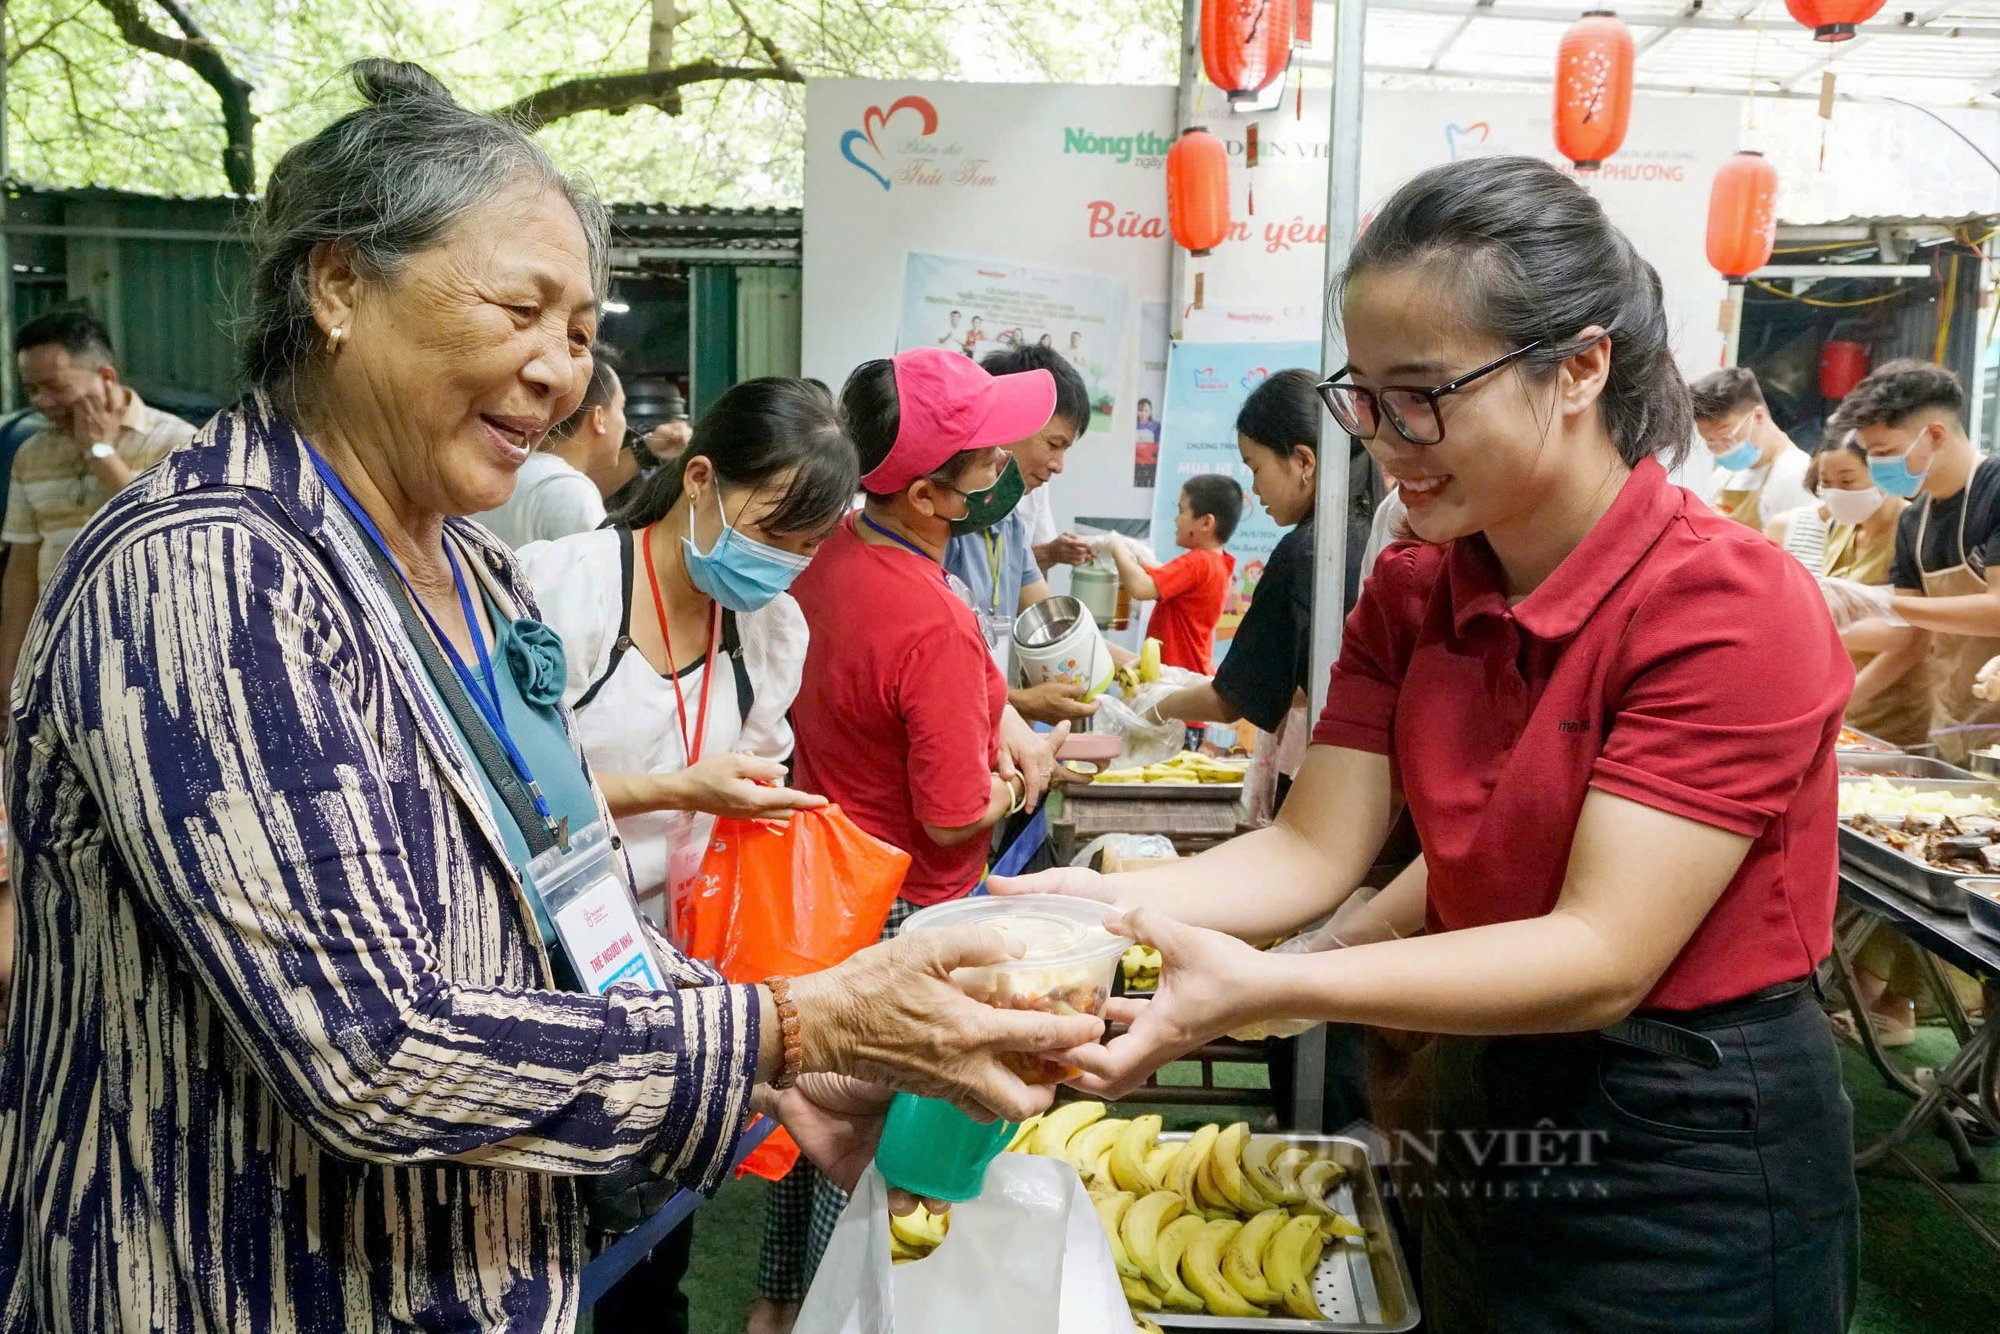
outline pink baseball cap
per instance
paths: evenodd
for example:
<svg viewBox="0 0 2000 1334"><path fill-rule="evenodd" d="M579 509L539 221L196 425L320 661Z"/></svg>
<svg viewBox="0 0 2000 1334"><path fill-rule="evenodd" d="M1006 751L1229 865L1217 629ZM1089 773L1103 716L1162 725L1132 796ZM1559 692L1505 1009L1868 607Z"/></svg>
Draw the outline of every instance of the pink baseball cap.
<svg viewBox="0 0 2000 1334"><path fill-rule="evenodd" d="M1055 413L1056 387L1052 374L1043 368L999 377L989 374L968 357L939 348L920 348L897 355L893 361L900 419L897 437L884 461L860 479L864 490L876 495L891 495L938 469L956 453L1012 444L1040 431Z"/></svg>

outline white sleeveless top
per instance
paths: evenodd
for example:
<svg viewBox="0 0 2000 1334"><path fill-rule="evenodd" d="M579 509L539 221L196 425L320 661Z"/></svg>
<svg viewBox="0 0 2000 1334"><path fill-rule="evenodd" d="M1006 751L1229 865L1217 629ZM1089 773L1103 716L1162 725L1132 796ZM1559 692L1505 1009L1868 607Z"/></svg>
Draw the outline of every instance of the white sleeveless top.
<svg viewBox="0 0 2000 1334"><path fill-rule="evenodd" d="M602 529L524 547L517 554L533 587L544 621L560 635L568 662L563 704L573 706L606 671L623 617L619 536L613 529ZM703 756L739 752L783 762L794 745L787 715L799 689L808 640L807 622L790 594L781 594L764 608L735 617L753 699L746 718L738 702L735 670L724 659L711 687ZM674 682L658 673L639 651L628 649L592 701L573 715L572 725L595 774L672 774L688 767ZM675 848L696 840L705 846L715 822L712 816L660 811L620 817L616 826L627 847L641 903L657 925L665 925L668 862ZM697 710L709 662L684 667L679 684L690 710ZM635 551L635 619L653 616L642 548Z"/></svg>

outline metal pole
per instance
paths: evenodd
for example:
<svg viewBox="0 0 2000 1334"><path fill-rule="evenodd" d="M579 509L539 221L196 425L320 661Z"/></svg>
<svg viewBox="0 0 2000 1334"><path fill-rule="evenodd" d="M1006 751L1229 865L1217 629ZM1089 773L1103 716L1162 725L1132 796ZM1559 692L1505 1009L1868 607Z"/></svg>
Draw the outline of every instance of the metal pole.
<svg viewBox="0 0 2000 1334"><path fill-rule="evenodd" d="M15 368L12 350L14 331L14 289L11 250L6 233L7 201L6 185L10 172L8 152L6 99L8 76L8 63L4 46L4 25L0 25L0 412L12 410L15 402ZM4 15L5 6L0 2L0 15Z"/></svg>
<svg viewBox="0 0 2000 1334"><path fill-rule="evenodd" d="M1745 287L1740 283L1732 282L1728 285L1722 315L1722 331L1725 337L1722 365L1726 367L1737 365L1744 303Z"/></svg>
<svg viewBox="0 0 2000 1334"><path fill-rule="evenodd" d="M1191 123L1202 75L1199 42L1201 0L1183 0L1179 81L1175 115L1175 138ZM1169 336L1171 341L1180 341L1184 335L1184 314L1186 309L1187 253L1177 244L1169 244L1168 307Z"/></svg>
<svg viewBox="0 0 2000 1334"><path fill-rule="evenodd" d="M1331 305L1335 280L1342 271L1358 225L1364 76L1363 57L1367 0L1334 0L1331 109L1329 125L1327 239L1323 288L1322 366L1329 372L1346 363L1344 336ZM1317 476L1310 697L1314 716L1324 707L1330 671L1339 653L1344 606L1349 466L1349 439L1323 411ZM1299 1036L1295 1050L1293 1127L1306 1132L1324 1127L1328 1032L1323 1024Z"/></svg>
<svg viewBox="0 0 2000 1334"><path fill-rule="evenodd" d="M1328 157L1328 200L1322 348L1323 369L1329 373L1346 363L1344 334L1332 306L1334 283L1342 271L1358 226L1364 78L1363 57L1367 0L1334 0L1331 110ZM1311 698L1315 715L1324 705L1329 672L1338 655L1343 622L1348 491L1348 438L1322 409L1316 513Z"/></svg>

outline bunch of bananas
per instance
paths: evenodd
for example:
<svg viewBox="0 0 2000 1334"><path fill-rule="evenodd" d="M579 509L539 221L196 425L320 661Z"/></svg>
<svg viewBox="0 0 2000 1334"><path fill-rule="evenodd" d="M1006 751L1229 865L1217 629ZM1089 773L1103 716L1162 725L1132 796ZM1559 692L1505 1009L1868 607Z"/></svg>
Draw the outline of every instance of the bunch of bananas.
<svg viewBox="0 0 2000 1334"><path fill-rule="evenodd" d="M1109 1117L1103 1103L1077 1100L1021 1125L1008 1149L1067 1160L1080 1174L1093 1198L1133 1313L1166 1310L1239 1319L1274 1314L1323 1321L1313 1290L1313 1276L1326 1244L1366 1236L1357 1221L1340 1213L1327 1198L1347 1174L1343 1165L1271 1136L1251 1136L1247 1123L1203 1126L1184 1142L1158 1143L1163 1118L1153 1114L1127 1119Z"/></svg>
<svg viewBox="0 0 2000 1334"><path fill-rule="evenodd" d="M1169 760L1154 765L1110 769L1098 774L1093 781L1097 783L1166 783L1177 784L1221 783L1235 784L1244 782L1248 765L1247 760L1226 760L1192 751L1182 751Z"/></svg>
<svg viewBox="0 0 2000 1334"><path fill-rule="evenodd" d="M1137 697L1142 685L1156 682L1162 679L1161 662L1161 644L1159 640L1150 638L1144 641L1140 655L1135 662L1116 668L1114 674L1115 681L1122 694L1129 699Z"/></svg>
<svg viewBox="0 0 2000 1334"><path fill-rule="evenodd" d="M1121 966L1128 992L1151 991L1157 990L1163 959L1157 950L1143 945L1134 945L1122 955Z"/></svg>
<svg viewBox="0 0 2000 1334"><path fill-rule="evenodd" d="M892 1263L899 1265L925 1258L941 1244L949 1230L949 1214L931 1214L920 1201L913 1214L905 1215L891 1215L890 1222Z"/></svg>

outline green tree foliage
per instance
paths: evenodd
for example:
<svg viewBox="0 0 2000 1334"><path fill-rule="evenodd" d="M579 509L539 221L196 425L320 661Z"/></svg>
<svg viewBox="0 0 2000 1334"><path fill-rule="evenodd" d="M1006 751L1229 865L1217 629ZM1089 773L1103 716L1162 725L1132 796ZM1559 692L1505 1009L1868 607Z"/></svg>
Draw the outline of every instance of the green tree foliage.
<svg viewBox="0 0 2000 1334"><path fill-rule="evenodd" d="M680 10L668 0L165 0L0 0L7 21L9 171L17 179L64 186L90 184L165 193L212 194L227 190L225 104L215 85L216 61L251 88L256 182L285 148L352 103L340 68L363 55L387 55L424 63L471 106L555 112L539 132L562 163L587 173L611 199L742 205L797 204L803 181L804 77L857 77L1157 82L1173 78L1179 5L1173 0L688 0ZM755 77L708 77L675 85L672 71L753 73ZM608 99L632 104L565 115L568 101L601 106ZM127 40L136 19L150 35L138 46ZM548 91L583 81L576 96Z"/></svg>

